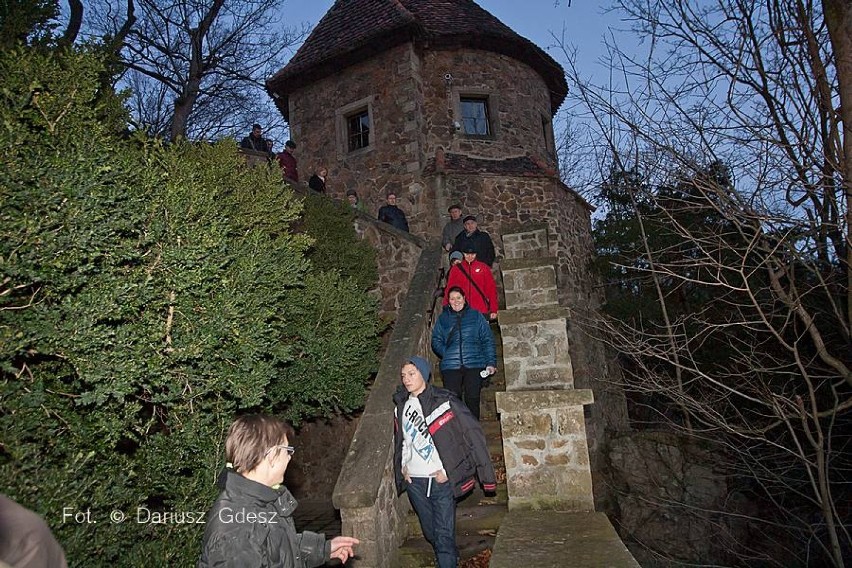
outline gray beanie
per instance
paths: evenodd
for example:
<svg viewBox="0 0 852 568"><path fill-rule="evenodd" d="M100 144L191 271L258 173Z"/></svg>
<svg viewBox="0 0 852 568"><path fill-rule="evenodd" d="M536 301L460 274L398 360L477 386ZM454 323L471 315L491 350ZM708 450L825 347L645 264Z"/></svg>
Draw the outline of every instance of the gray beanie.
<svg viewBox="0 0 852 568"><path fill-rule="evenodd" d="M413 356L408 359L408 363L412 364L416 367L423 377L424 381L428 383L431 379L431 367L428 361L421 357L417 356Z"/></svg>

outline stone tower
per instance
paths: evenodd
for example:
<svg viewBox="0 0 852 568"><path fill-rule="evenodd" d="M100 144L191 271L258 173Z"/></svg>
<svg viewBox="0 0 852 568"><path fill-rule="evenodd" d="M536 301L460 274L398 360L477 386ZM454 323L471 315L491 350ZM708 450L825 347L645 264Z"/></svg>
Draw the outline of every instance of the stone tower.
<svg viewBox="0 0 852 568"><path fill-rule="evenodd" d="M322 165L329 169L329 194L342 199L347 189L355 189L373 215L392 189L408 216L412 234L424 237L438 237L449 205L458 202L466 213L476 214L481 228L491 234L499 259L503 250L502 235L517 234L531 225L544 226L547 236L544 250L532 247L530 255L555 257L559 303L579 315L593 311L599 300L588 268L593 256L590 216L592 206L559 180L552 119L568 93L563 68L543 50L519 35L471 0L337 0L288 64L267 81L267 89L290 126L292 138L298 143L299 169L306 173ZM601 347L588 339L569 317L568 334L576 388L593 388L596 402L588 418L592 465L600 456L595 447L604 430L621 430L627 419L620 390L610 397L608 362Z"/></svg>

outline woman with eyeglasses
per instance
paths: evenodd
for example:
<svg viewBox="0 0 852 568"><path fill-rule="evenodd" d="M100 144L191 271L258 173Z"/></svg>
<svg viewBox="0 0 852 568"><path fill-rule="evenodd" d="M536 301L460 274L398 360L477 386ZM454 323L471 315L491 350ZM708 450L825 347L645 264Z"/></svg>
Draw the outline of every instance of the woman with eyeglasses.
<svg viewBox="0 0 852 568"><path fill-rule="evenodd" d="M308 531L297 533L291 514L298 503L283 484L284 475L295 449L290 443L294 436L293 428L287 423L274 417L262 415L240 416L230 427L225 441L226 466L219 477L218 483L221 493L208 514L201 555L197 564L198 568L263 566L273 568L311 568L322 565L334 557L345 563L354 553L353 547L359 543L358 539L341 536L326 541L325 535Z"/></svg>

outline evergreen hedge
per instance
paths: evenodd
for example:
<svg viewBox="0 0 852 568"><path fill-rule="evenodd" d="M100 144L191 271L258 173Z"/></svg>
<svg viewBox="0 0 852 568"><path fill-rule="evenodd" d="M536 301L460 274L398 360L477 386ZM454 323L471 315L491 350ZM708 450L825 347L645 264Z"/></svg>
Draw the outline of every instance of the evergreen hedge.
<svg viewBox="0 0 852 568"><path fill-rule="evenodd" d="M71 566L194 566L204 526L191 513L206 511L215 496L214 481L223 462L223 433L235 414L252 411L273 411L297 423L304 417L351 411L363 405L366 379L377 365L377 303L364 292L370 281L332 262L312 263L306 256L313 242L310 234L294 230L303 207L274 168L247 168L232 142L170 145L128 134L120 99L98 91L102 63L93 55L71 52L46 53L21 49L0 54L0 99L0 357L0 470L6 494L43 515L65 548ZM157 525L148 512L185 514ZM110 522L112 510L125 514L125 522Z"/></svg>

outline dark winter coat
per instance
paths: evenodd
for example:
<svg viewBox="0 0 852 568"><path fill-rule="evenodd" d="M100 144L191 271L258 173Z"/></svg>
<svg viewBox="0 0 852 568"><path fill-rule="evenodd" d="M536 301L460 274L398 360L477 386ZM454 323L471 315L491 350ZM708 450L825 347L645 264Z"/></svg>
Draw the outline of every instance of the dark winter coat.
<svg viewBox="0 0 852 568"><path fill-rule="evenodd" d="M487 447L484 434L479 423L460 399L450 391L427 384L426 388L418 397L431 435L456 497L460 497L472 490L478 477L484 491L493 493L496 489L496 477ZM402 457L403 435L400 427L403 410L409 394L401 384L392 398L396 407L394 417L394 471L397 490L400 495L406 488L401 461Z"/></svg>
<svg viewBox="0 0 852 568"><path fill-rule="evenodd" d="M323 178L315 174L309 178L308 183L309 187L315 191L322 193L325 193L326 189L326 184Z"/></svg>
<svg viewBox="0 0 852 568"><path fill-rule="evenodd" d="M262 137L255 137L250 135L243 138L240 144L240 148L254 150L260 152L268 153L269 151L267 143L267 140Z"/></svg>
<svg viewBox="0 0 852 568"><path fill-rule="evenodd" d="M378 220L389 224L402 231L409 232L409 226L404 212L397 205L383 205L378 212Z"/></svg>
<svg viewBox="0 0 852 568"><path fill-rule="evenodd" d="M470 247L477 252L477 259L491 267L496 257L493 243L488 233L476 229L474 232L468 235L466 231L461 232L456 238L454 243L453 250L463 252Z"/></svg>
<svg viewBox="0 0 852 568"><path fill-rule="evenodd" d="M331 545L324 535L307 531L297 533L291 516L298 503L283 485L275 489L246 478L227 467L220 475L218 483L222 491L208 514L201 555L196 568L220 567L311 568L324 564L330 557Z"/></svg>
<svg viewBox="0 0 852 568"><path fill-rule="evenodd" d="M488 323L481 313L466 305L457 313L447 306L438 318L433 330L431 344L433 350L441 359L440 370L450 370L464 368L480 369L490 366L496 366L496 354L494 338Z"/></svg>

